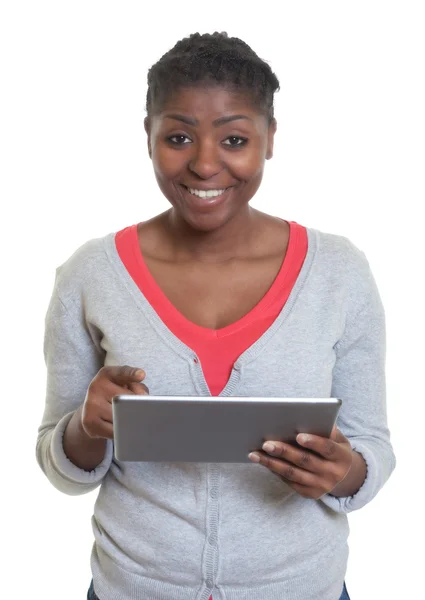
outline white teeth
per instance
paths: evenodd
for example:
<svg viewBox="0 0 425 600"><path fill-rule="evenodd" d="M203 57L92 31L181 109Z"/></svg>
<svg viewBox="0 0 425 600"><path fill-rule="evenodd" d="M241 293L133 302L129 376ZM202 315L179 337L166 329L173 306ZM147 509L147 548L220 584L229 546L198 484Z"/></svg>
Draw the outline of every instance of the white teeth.
<svg viewBox="0 0 425 600"><path fill-rule="evenodd" d="M191 194L195 195L202 198L212 198L220 195L224 193L225 189L219 190L213 190L207 191L203 190L199 190L191 188L187 188Z"/></svg>

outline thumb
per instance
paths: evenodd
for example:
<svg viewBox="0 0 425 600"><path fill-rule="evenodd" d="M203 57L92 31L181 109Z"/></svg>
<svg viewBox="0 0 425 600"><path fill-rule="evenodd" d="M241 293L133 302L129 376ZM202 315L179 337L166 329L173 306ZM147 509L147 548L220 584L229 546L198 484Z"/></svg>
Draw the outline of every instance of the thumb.
<svg viewBox="0 0 425 600"><path fill-rule="evenodd" d="M347 438L344 436L342 432L338 429L336 425L334 425L330 437L331 440L336 442L339 443L344 442L348 442Z"/></svg>

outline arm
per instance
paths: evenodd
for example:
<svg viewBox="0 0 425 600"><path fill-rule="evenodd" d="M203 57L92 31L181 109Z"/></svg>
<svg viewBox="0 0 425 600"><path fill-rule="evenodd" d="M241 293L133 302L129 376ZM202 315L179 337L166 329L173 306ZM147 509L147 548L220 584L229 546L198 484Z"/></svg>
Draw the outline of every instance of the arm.
<svg viewBox="0 0 425 600"><path fill-rule="evenodd" d="M395 458L390 441L390 435L387 424L385 368L385 320L384 311L376 284L364 254L356 249L357 259L350 276L352 284L348 301L347 319L342 337L335 346L336 358L333 376L332 396L342 398L343 403L338 420L338 426L350 442L353 452L353 464L346 478L330 493L320 498L326 505L338 512L349 512L360 508L372 500L388 479L395 466Z"/></svg>
<svg viewBox="0 0 425 600"><path fill-rule="evenodd" d="M75 412L69 422L65 430L63 438L63 447L65 454L73 464L86 471L92 471L101 463L105 455L107 447L107 440L103 438L90 438L82 427L82 414L83 404Z"/></svg>
<svg viewBox="0 0 425 600"><path fill-rule="evenodd" d="M385 330L383 309L375 283L364 255L355 249L354 255L349 256L345 266L350 288L341 307L343 318L341 337L334 347L336 360L333 372L333 382L331 396L341 398L343 403L338 420L338 427L334 427L330 439L308 434L299 434L296 439L300 447L281 442L266 442L260 451L252 453L248 457L255 462L259 462L268 468L304 497L322 501L337 512L348 512L360 508L373 498L388 478L396 464L386 423L385 392Z"/></svg>
<svg viewBox="0 0 425 600"><path fill-rule="evenodd" d="M95 345L88 332L76 318L73 318L59 297L56 285L46 316L44 351L47 370L47 385L44 415L38 433L36 452L38 463L50 482L58 489L66 494L77 495L92 491L98 486L107 472L112 461L113 445L111 440L86 439L79 426L78 412L83 404L90 383L104 363L104 356Z"/></svg>

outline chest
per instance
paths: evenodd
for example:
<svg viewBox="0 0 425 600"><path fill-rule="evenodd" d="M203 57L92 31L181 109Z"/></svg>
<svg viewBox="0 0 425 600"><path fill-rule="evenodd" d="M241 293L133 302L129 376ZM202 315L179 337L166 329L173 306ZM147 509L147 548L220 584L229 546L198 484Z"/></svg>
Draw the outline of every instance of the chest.
<svg viewBox="0 0 425 600"><path fill-rule="evenodd" d="M282 265L283 255L279 255L255 260L236 260L218 264L185 263L178 265L150 258L145 261L156 283L175 308L188 320L200 326L211 329L221 329L239 320L252 310L264 297L271 287Z"/></svg>

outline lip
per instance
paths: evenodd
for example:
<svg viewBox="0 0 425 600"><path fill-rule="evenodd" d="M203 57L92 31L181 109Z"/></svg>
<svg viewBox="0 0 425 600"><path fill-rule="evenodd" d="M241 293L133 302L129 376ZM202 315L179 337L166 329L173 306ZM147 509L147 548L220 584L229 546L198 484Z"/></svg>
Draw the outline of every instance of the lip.
<svg viewBox="0 0 425 600"><path fill-rule="evenodd" d="M195 189L201 191L213 191L222 189L226 190L234 186L225 186L205 187L199 187L182 184L181 185L187 189Z"/></svg>
<svg viewBox="0 0 425 600"><path fill-rule="evenodd" d="M198 196L191 194L185 185L181 184L181 186L183 189L183 193L186 204L193 208L193 209L205 212L209 211L225 203L229 196L233 187L234 186L227 187L221 195L210 198L202 198ZM201 189L204 191L223 189L216 187L207 189L205 188L191 188L194 189Z"/></svg>

